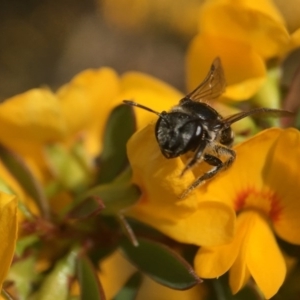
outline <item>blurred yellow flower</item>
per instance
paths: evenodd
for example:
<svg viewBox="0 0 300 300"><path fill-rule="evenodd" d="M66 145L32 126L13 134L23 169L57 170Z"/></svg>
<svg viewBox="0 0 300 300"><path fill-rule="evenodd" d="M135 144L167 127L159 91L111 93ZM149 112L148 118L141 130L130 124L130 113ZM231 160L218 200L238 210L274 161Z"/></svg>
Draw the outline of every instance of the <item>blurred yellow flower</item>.
<svg viewBox="0 0 300 300"><path fill-rule="evenodd" d="M92 69L84 71L75 76L69 83L63 86L55 93L45 88L33 89L5 100L0 106L0 143L12 149L23 157L39 180L44 180L50 176L51 170L44 152L44 145L55 142L60 142L67 146L73 144L74 140L78 140L78 136L82 137L84 147L90 158L95 158L102 150L102 139L108 117L113 108L121 103L125 99L133 99L141 102L145 101L152 102L159 109L166 106L170 107L181 98L181 94L173 88L154 78L138 72L129 72L120 77L115 71L109 68L100 69ZM136 110L138 129L144 126L155 117L140 110Z"/></svg>
<svg viewBox="0 0 300 300"><path fill-rule="evenodd" d="M300 17L299 19L300 12L300 8L298 0L287 0L289 1L283 0L273 0L275 5L276 5L282 14L283 16L289 32L293 32L299 28L300 28Z"/></svg>
<svg viewBox="0 0 300 300"><path fill-rule="evenodd" d="M184 300L199 300L206 299L207 293L206 288L202 284L198 285L186 290L174 290L159 284L154 281L145 275L144 274L142 283L137 293L136 300L153 300L151 299L160 300L175 300L179 299Z"/></svg>
<svg viewBox="0 0 300 300"><path fill-rule="evenodd" d="M198 274L204 278L217 278L230 269L230 285L232 290L235 294L244 286L251 275L266 298L271 298L278 290L284 281L286 272L286 264L282 253L276 241L274 233L284 240L291 243L300 245L300 204L299 197L300 191L298 162L300 158L300 133L294 129L283 130L279 129L269 129L236 147L237 159L234 165L223 175L219 176L207 185L206 189L199 189L199 196L203 201L207 200L221 201L233 207L237 214L236 233L232 242L218 247L201 247L195 258L195 267Z"/></svg>
<svg viewBox="0 0 300 300"><path fill-rule="evenodd" d="M224 96L234 100L244 100L249 98L255 94L263 84L266 76L266 68L265 64L268 59L276 57L280 57L287 52L300 45L300 41L299 36L296 32L290 35L285 27L284 20L281 14L271 0L255 1L241 0L237 1L229 0L209 0L202 5L199 20L199 34L195 37L190 45L187 55L187 75L188 89L192 90L205 75L212 60L217 56L221 57L224 66L228 87Z"/></svg>
<svg viewBox="0 0 300 300"><path fill-rule="evenodd" d="M84 71L75 76L69 83L63 86L56 92L57 104L60 110L64 125L67 129L63 138L57 137L56 140L67 140L83 132L83 140L88 154L94 157L100 154L102 147L102 138L105 128L106 123L110 113L114 107L122 103L123 99L132 99L142 102L151 102L159 108L165 105L170 106L174 104L182 95L175 89L159 80L145 74L137 72L128 72L120 76L114 71L108 68L103 68L99 69L92 69ZM138 129L144 126L154 117L138 109L136 113Z"/></svg>
<svg viewBox="0 0 300 300"><path fill-rule="evenodd" d="M113 98L118 95L119 89L119 77L115 71L109 68L101 68L99 69L89 69L82 72L77 75L67 84L58 89L56 94L64 121L68 130L64 140L74 137L81 131L84 135L84 142L90 155L98 155L99 148L101 148L101 139L108 116L114 106Z"/></svg>
<svg viewBox="0 0 300 300"><path fill-rule="evenodd" d="M34 89L5 100L0 105L0 142L4 145L12 149L24 158L39 179L43 179L49 170L42 147L48 143L60 141L65 141L80 130L87 129L91 129L96 126L103 130L106 119L100 116L103 115L108 116L111 109L111 99L118 93L118 78L113 70L107 68L103 68L99 70L88 70L76 76L69 84L62 87L55 93L46 88Z"/></svg>
<svg viewBox="0 0 300 300"><path fill-rule="evenodd" d="M103 13L105 19L110 23L124 30L132 32L145 32L147 29L152 31L156 29L157 33L166 32L183 38L191 37L195 32L197 27L197 13L199 6L199 4L205 0L191 0L187 1L183 0L177 0L176 2L168 0L156 0L152 1L138 0L106 0L104 1L98 1L101 5L101 10ZM123 14L125 10L127 13Z"/></svg>
<svg viewBox="0 0 300 300"><path fill-rule="evenodd" d="M123 257L120 251L117 250L99 262L99 278L104 290L107 299L113 299L133 274L137 271L135 267L127 260Z"/></svg>
<svg viewBox="0 0 300 300"><path fill-rule="evenodd" d="M6 277L8 273L13 257L16 243L17 235L17 201L16 196L7 194L2 192L0 194L0 223L1 241L0 260L1 264L0 275L0 288L2 288L2 284Z"/></svg>
<svg viewBox="0 0 300 300"><path fill-rule="evenodd" d="M94 160L102 151L103 136L105 129L106 123L112 110L118 105L122 104L124 99L129 99L144 103L151 103L158 111L170 107L177 103L183 96L180 92L167 84L153 77L137 72L128 72L120 76L113 70L109 68L101 68L99 69L89 69L78 74L69 82L54 92L46 88L33 89L8 99L0 104L0 143L16 152L27 164L34 175L46 188L51 210L57 212L71 202L70 191L80 190L88 184L94 169ZM137 128L141 128L157 117L142 110L134 108L135 112ZM72 152L77 145L79 145L82 162L75 158ZM32 212L37 213L36 206L32 201L26 202ZM23 194L22 201L26 200Z"/></svg>
<svg viewBox="0 0 300 300"><path fill-rule="evenodd" d="M128 99L144 103L152 103L158 109L162 109L174 105L182 97L181 93L167 84L151 76L138 72L128 72L120 76L114 71L108 68L102 68L98 70L87 70L80 73L72 79L70 83L63 86L56 93L62 112L63 119L68 129L65 139L75 135L79 132L84 132L84 143L89 154L93 156L99 155L102 149L102 138L105 128L106 123L110 113L115 106L122 104L124 99ZM135 109L137 121L137 128L143 127L156 117L139 109Z"/></svg>
<svg viewBox="0 0 300 300"><path fill-rule="evenodd" d="M139 72L128 72L121 76L120 85L120 93L115 100L118 105L125 99L129 100L133 100L142 104L147 105L151 104L151 108L155 110L160 111L167 109L177 104L179 100L184 96L176 89L164 82L149 75L144 74ZM142 110L138 108L134 108L135 114L137 121L137 129L141 129L147 125L151 122L157 119L157 116L146 111Z"/></svg>

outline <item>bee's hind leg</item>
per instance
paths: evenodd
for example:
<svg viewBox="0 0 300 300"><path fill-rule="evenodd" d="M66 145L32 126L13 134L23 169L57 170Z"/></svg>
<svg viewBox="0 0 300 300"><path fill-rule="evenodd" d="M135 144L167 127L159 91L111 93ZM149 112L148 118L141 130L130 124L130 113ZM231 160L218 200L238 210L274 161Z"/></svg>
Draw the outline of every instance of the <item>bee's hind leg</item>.
<svg viewBox="0 0 300 300"><path fill-rule="evenodd" d="M221 171L226 169L231 166L234 161L236 156L235 151L229 148L223 146L217 145L214 148L215 153L219 156L227 157L226 158L224 162L218 157L211 154L204 154L203 159L204 161L210 165L214 166L213 168L199 177L184 191L180 197L182 199L186 197L189 193L197 187L204 183L206 181L212 178L216 175Z"/></svg>

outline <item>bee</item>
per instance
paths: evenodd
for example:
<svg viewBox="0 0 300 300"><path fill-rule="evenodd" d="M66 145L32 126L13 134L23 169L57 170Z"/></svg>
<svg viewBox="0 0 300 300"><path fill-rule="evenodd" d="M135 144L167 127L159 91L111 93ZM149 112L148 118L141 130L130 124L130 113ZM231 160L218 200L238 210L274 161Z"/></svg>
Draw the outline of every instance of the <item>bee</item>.
<svg viewBox="0 0 300 300"><path fill-rule="evenodd" d="M128 105L138 107L148 111L154 113L159 117L156 123L155 130L155 135L162 154L168 159L177 157L191 151L193 154L192 158L188 161L181 173L181 176L197 164L203 161L210 165L211 169L199 177L184 191L180 197L181 199L185 197L193 190L218 174L218 173L227 169L232 165L236 158L236 152L231 148L234 140L234 133L231 127L232 124L246 117L253 115L265 114L277 117L291 114L291 112L282 110L267 108L255 108L251 110L241 112L225 117L221 116L216 110L207 103L207 101L217 98L225 91L226 83L223 69L220 58L216 58L213 62L209 71L203 82L194 90L179 101L179 104L175 106L168 112L164 111L160 112L155 111L150 108L132 101L124 100L123 102Z"/></svg>

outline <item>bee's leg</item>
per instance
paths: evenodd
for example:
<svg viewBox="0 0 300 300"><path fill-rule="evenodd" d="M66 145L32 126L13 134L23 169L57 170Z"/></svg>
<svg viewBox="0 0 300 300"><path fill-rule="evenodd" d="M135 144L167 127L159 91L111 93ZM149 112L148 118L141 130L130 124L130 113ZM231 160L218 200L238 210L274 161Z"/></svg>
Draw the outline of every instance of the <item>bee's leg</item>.
<svg viewBox="0 0 300 300"><path fill-rule="evenodd" d="M198 148L197 148L193 157L188 162L185 166L180 175L181 176L183 176L186 171L190 169L196 164L199 162L207 145L208 144L206 140L203 140L200 144Z"/></svg>
<svg viewBox="0 0 300 300"><path fill-rule="evenodd" d="M231 166L234 161L236 156L235 151L229 148L223 146L217 145L213 148L214 152L215 152L217 156L212 155L213 154L204 154L203 159L204 161L210 165L214 166L213 168L201 176L196 179L180 197L182 199L194 189L203 183L207 180L212 178L213 177L218 173L221 171L226 169ZM221 156L226 158L224 162L221 159L217 157L218 156Z"/></svg>

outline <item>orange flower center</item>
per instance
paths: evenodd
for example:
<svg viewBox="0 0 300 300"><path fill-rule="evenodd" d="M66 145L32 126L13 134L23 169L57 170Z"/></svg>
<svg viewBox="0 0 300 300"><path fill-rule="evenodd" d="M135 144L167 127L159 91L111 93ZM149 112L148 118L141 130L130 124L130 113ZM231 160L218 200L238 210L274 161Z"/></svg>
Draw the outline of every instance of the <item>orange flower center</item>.
<svg viewBox="0 0 300 300"><path fill-rule="evenodd" d="M264 191L260 190L256 190L255 188L248 188L248 189L240 191L237 196L234 202L236 213L246 209L249 210L255 210L265 215L270 218L273 222L278 221L282 208L280 204L280 200L276 194L272 191L268 190Z"/></svg>

